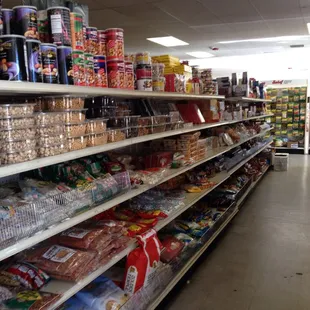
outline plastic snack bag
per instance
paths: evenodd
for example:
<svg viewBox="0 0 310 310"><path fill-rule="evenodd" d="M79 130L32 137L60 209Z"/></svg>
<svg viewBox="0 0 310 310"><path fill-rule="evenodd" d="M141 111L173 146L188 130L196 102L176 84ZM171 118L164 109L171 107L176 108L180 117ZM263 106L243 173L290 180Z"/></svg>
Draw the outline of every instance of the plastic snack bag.
<svg viewBox="0 0 310 310"><path fill-rule="evenodd" d="M128 300L128 296L124 292L124 291L117 286L109 279L103 276L100 276L82 290L76 294L77 298L94 310L115 310L120 309L123 304Z"/></svg>
<svg viewBox="0 0 310 310"><path fill-rule="evenodd" d="M161 244L154 230L151 230L141 236L137 236L138 244L139 242L140 247L134 250L128 255L126 265L126 269L124 283L124 289L126 293L133 294L137 291L142 287L147 285L152 279L157 268L159 260L160 260Z"/></svg>

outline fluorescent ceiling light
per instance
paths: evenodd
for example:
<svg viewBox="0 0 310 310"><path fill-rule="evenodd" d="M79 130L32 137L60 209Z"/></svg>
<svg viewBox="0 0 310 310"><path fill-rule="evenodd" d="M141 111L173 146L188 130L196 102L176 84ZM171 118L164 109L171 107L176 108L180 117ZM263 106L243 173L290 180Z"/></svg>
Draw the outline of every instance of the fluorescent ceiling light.
<svg viewBox="0 0 310 310"><path fill-rule="evenodd" d="M309 34L310 34L310 23L307 23L307 26Z"/></svg>
<svg viewBox="0 0 310 310"><path fill-rule="evenodd" d="M214 55L210 53L206 52L196 51L198 52L190 52L185 54L187 54L194 57L199 58L205 58L214 57Z"/></svg>
<svg viewBox="0 0 310 310"><path fill-rule="evenodd" d="M176 38L172 36L165 36L167 37L162 37L148 38L146 39L153 42L167 47L182 46L189 45L189 43L183 41Z"/></svg>
<svg viewBox="0 0 310 310"><path fill-rule="evenodd" d="M239 40L229 41L223 41L217 43L224 44L229 44L247 42L274 42L289 41L308 40L310 37L310 36L281 36L277 37L262 38L254 39ZM310 34L310 29L309 32Z"/></svg>

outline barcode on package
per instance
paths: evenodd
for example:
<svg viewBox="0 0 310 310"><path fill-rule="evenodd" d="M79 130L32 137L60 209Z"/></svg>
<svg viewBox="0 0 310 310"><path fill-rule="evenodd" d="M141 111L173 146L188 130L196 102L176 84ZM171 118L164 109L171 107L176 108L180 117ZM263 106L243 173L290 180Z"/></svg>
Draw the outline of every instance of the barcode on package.
<svg viewBox="0 0 310 310"><path fill-rule="evenodd" d="M57 15L51 15L51 24L52 34L61 34L62 32L62 18L60 14L55 14Z"/></svg>

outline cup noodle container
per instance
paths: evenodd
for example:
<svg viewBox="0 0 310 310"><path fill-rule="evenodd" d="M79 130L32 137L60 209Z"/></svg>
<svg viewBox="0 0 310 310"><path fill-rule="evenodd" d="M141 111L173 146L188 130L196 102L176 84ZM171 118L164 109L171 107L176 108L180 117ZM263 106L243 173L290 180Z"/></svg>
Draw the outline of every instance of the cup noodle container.
<svg viewBox="0 0 310 310"><path fill-rule="evenodd" d="M75 50L79 50L84 51L84 46L83 27L83 17L81 14L73 12L74 13L70 13L71 32L72 42L72 49Z"/></svg>
<svg viewBox="0 0 310 310"><path fill-rule="evenodd" d="M106 57L103 55L95 55L94 58L94 62L95 82L95 86L104 88L108 87L107 70Z"/></svg>
<svg viewBox="0 0 310 310"><path fill-rule="evenodd" d="M125 88L130 90L134 90L135 83L134 72L134 66L132 62L128 61L126 61L125 64Z"/></svg>
<svg viewBox="0 0 310 310"><path fill-rule="evenodd" d="M98 32L97 28L93 27L86 27L86 36L85 45L84 47L85 53L90 53L94 55L97 55L98 53Z"/></svg>
<svg viewBox="0 0 310 310"><path fill-rule="evenodd" d="M94 58L93 54L89 53L86 53L84 54L85 58L84 62L85 64L85 85L88 86L92 87L95 86L95 81L94 62Z"/></svg>
<svg viewBox="0 0 310 310"><path fill-rule="evenodd" d="M152 62L151 57L149 52L141 52L136 54L135 61L137 65L144 64L149 64L149 66Z"/></svg>
<svg viewBox="0 0 310 310"><path fill-rule="evenodd" d="M165 90L165 84L166 80L165 77L160 77L159 79L153 80L153 91L160 92L164 92Z"/></svg>
<svg viewBox="0 0 310 310"><path fill-rule="evenodd" d="M85 61L84 52L80 50L73 50L72 53L72 65L73 75L74 85L79 86L85 86Z"/></svg>
<svg viewBox="0 0 310 310"><path fill-rule="evenodd" d="M120 60L124 61L124 30L120 28L109 28L111 29L106 29L107 48L106 53L107 57L107 61L116 60Z"/></svg>
<svg viewBox="0 0 310 310"><path fill-rule="evenodd" d="M125 86L125 65L123 61L121 60L115 60L113 61L108 61L107 64L108 80L108 84L110 88L124 88Z"/></svg>
<svg viewBox="0 0 310 310"><path fill-rule="evenodd" d="M98 30L98 51L99 55L106 56L106 52L107 46L106 48L107 40L106 31L104 30Z"/></svg>

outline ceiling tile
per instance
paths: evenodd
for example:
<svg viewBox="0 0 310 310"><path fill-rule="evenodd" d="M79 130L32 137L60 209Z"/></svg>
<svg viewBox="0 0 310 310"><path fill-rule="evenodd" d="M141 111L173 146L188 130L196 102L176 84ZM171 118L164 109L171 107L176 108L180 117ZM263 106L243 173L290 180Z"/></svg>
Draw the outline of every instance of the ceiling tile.
<svg viewBox="0 0 310 310"><path fill-rule="evenodd" d="M90 11L90 16L91 26L98 27L96 28L103 29L117 27L123 27L126 25L135 25L137 24L137 20L114 11L115 10L108 9L104 9L106 10L96 10Z"/></svg>
<svg viewBox="0 0 310 310"><path fill-rule="evenodd" d="M138 5L134 5L123 7L115 8L115 11L119 12L119 13L138 20L139 21L146 21L150 23L158 22L156 23L165 22L176 22L176 19L171 16L152 4L145 3L145 4Z"/></svg>
<svg viewBox="0 0 310 310"><path fill-rule="evenodd" d="M250 0L251 2L261 15L264 19L281 19L286 18L301 17L301 12L299 4L299 0L281 0L279 3L279 0L270 0L266 1L258 0Z"/></svg>
<svg viewBox="0 0 310 310"><path fill-rule="evenodd" d="M198 0L202 3L213 13L223 22L228 22L226 23L235 22L240 22L256 20L262 20L261 16L257 12L257 11L254 7L249 0L240 0L236 1L218 0Z"/></svg>
<svg viewBox="0 0 310 310"><path fill-rule="evenodd" d="M266 22L272 31L275 36L279 36L300 35L308 35L308 32L306 24L303 18L291 18L289 19L282 19L270 20L266 20Z"/></svg>
<svg viewBox="0 0 310 310"><path fill-rule="evenodd" d="M124 7L134 5L139 5L147 3L157 2L159 0L105 0L103 1L104 5L105 6L111 8ZM100 0L96 0L99 1L100 3Z"/></svg>
<svg viewBox="0 0 310 310"><path fill-rule="evenodd" d="M173 16L184 23L191 26L206 24L221 23L221 21L213 14L201 3L195 0L188 1L172 0L165 0L155 4L155 5L164 11Z"/></svg>
<svg viewBox="0 0 310 310"><path fill-rule="evenodd" d="M89 10L102 9L100 10L107 8L104 4L105 3L100 2L100 0L83 0L83 4L88 5L89 9Z"/></svg>

